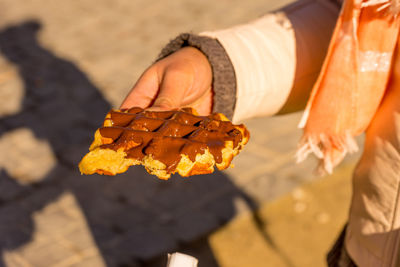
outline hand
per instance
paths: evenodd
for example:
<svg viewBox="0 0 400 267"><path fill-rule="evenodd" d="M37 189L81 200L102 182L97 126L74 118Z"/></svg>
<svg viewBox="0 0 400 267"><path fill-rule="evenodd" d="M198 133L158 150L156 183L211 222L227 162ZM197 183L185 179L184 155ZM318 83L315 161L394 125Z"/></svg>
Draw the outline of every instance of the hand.
<svg viewBox="0 0 400 267"><path fill-rule="evenodd" d="M201 115L206 115L211 114L213 93L211 88L212 80L212 70L207 58L202 52L195 48L191 47L185 47L150 66L142 75L131 90L121 105L121 108L125 109L137 106L143 108L150 108L156 110L168 110L183 107L193 107Z"/></svg>

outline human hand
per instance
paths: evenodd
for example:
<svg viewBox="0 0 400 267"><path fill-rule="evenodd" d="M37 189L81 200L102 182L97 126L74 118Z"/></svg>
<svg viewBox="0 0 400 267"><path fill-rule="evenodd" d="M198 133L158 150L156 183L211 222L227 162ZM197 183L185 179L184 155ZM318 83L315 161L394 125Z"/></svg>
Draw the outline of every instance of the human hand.
<svg viewBox="0 0 400 267"><path fill-rule="evenodd" d="M211 114L213 93L211 88L212 80L212 70L207 58L202 52L193 47L185 47L150 66L142 75L131 90L121 105L121 109L127 109L133 107L150 108L154 110L168 110L183 107L193 107L201 115L206 115Z"/></svg>

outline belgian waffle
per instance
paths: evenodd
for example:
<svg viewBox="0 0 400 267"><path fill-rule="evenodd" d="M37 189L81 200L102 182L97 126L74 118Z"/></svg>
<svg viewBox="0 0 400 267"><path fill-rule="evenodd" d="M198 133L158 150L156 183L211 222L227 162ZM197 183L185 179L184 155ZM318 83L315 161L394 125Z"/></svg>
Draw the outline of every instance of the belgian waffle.
<svg viewBox="0 0 400 267"><path fill-rule="evenodd" d="M84 156L79 165L80 170L82 174L91 174L96 173L110 175L125 172L130 166L142 164L150 174L154 174L161 179L168 179L172 173L178 172L183 177L193 175L210 173L214 172L214 166L221 170L229 167L233 158L249 140L249 133L244 125L233 125L222 113L215 113L208 116L198 116L194 110L190 108L170 111L151 111L138 108L132 108L127 110L112 110L107 114L102 127L95 132L94 140L89 149L89 153Z"/></svg>

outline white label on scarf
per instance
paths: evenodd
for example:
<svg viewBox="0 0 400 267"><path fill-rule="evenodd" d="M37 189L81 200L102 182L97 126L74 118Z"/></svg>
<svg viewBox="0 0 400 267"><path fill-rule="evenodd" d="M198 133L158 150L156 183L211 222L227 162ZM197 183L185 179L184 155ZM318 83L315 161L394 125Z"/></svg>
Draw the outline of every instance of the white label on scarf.
<svg viewBox="0 0 400 267"><path fill-rule="evenodd" d="M359 57L360 71L363 72L387 72L390 70L390 66L392 58L392 52L369 51L368 51L364 51L359 53Z"/></svg>

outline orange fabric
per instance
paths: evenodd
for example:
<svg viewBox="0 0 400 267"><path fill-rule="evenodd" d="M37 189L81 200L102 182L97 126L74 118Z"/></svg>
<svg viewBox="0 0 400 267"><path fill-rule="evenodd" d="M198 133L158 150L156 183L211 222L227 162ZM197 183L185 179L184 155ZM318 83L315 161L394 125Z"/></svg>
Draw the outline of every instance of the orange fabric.
<svg viewBox="0 0 400 267"><path fill-rule="evenodd" d="M392 59L398 36L400 19L390 0L346 0L343 5L321 72L313 89L304 114L299 126L305 129L298 152L298 161L303 160L309 153L313 153L321 159L321 170L329 172L342 160L346 153L358 150L353 137L362 133L367 128L378 108L386 89L391 70Z"/></svg>

